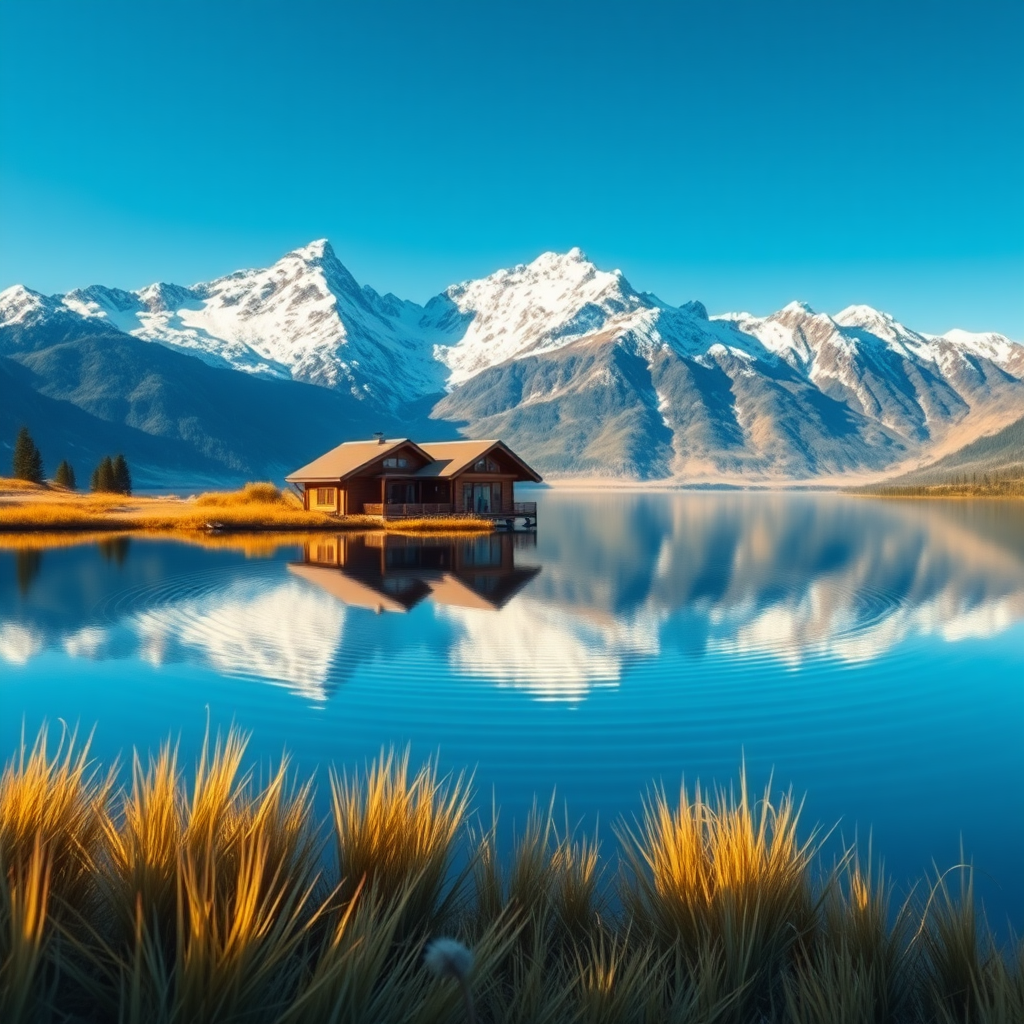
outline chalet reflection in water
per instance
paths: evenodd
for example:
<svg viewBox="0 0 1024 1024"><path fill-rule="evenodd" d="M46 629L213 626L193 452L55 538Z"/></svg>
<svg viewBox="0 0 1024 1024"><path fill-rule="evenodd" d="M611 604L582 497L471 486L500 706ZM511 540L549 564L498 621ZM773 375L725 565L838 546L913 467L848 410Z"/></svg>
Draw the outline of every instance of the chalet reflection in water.
<svg viewBox="0 0 1024 1024"><path fill-rule="evenodd" d="M303 560L288 564L289 572L314 584L346 604L382 612L406 612L427 598L442 605L489 610L500 609L541 571L538 565L515 567L516 552L537 546L535 533L489 533L471 536L425 538L382 533L346 534L319 537L304 543Z"/></svg>

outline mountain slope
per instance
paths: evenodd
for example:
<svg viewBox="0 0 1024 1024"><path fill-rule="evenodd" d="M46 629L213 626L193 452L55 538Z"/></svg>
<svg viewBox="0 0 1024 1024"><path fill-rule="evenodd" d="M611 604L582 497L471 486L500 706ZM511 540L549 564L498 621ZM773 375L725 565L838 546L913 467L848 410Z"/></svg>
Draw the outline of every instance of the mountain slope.
<svg viewBox="0 0 1024 1024"><path fill-rule="evenodd" d="M985 474L995 473L1024 476L1024 415L994 434L984 436L930 464L885 481L887 485L918 485L923 486L947 484L955 478L964 479L980 478Z"/></svg>
<svg viewBox="0 0 1024 1024"><path fill-rule="evenodd" d="M252 419L243 402L230 401L231 416L208 412L167 374L191 373L177 362L156 369L169 409L191 409L192 428L170 428L177 415L149 409L142 384L142 349L192 355L212 368L235 371L231 380L246 378L288 389L298 383L318 385L299 399L286 390L273 391L276 423L291 422L305 410L319 410L329 394L342 401L321 414L336 426L321 447L344 430L358 438L390 421L405 434L421 433L422 415L431 410L431 435L503 436L544 473L645 479L798 478L878 470L927 457L1015 419L1024 407L1024 347L998 335L951 331L941 337L922 334L867 306L851 306L832 317L795 302L764 318L741 313L710 317L698 301L675 307L633 287L619 271L602 271L577 248L453 286L422 306L358 285L324 239L289 253L268 269L241 271L192 288L158 283L133 292L99 286L47 297L18 285L0 294L0 353L34 368L39 391L163 437L186 435L195 452L227 466L255 466L260 460L235 427ZM132 339L123 353L136 376L120 384L139 395L128 404L96 401L97 375L86 372L101 336ZM80 346L77 370L62 369L69 355L32 356L70 342ZM261 448L263 465L293 464L273 437ZM67 383L67 372L85 374L85 386ZM217 405L212 391L201 401Z"/></svg>
<svg viewBox="0 0 1024 1024"><path fill-rule="evenodd" d="M0 360L5 374L4 387L16 400L4 403L0 421L2 436L11 439L22 422L30 425L50 469L60 458L82 452L81 462L92 463L100 455L119 450L126 454L140 486L155 486L206 479L240 480L268 476L277 478L349 436L366 436L379 429L393 433L398 425L383 410L339 392L291 381L261 379L229 370L214 368L186 355L117 333L79 338Z"/></svg>

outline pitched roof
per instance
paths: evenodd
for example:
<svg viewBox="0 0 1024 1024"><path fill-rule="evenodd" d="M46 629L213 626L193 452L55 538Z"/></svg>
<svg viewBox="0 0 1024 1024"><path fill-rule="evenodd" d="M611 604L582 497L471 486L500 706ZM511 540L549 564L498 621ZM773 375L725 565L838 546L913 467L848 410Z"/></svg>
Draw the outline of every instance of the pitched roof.
<svg viewBox="0 0 1024 1024"><path fill-rule="evenodd" d="M431 477L450 478L465 470L468 466L494 449L498 447L522 468L525 474L537 482L541 482L541 477L500 440L467 440L463 441L435 442L425 443L419 446L433 460L415 474L420 477Z"/></svg>
<svg viewBox="0 0 1024 1024"><path fill-rule="evenodd" d="M375 440L346 442L285 477L288 482L337 481L354 474L360 469L400 447L410 446L423 457L426 464L413 474L419 477L450 478L463 471L475 461L498 447L520 467L527 478L540 482L542 478L500 440L472 440L437 442L418 444L407 438L386 440L382 443Z"/></svg>
<svg viewBox="0 0 1024 1024"><path fill-rule="evenodd" d="M338 480L353 473L358 469L400 447L410 445L421 453L426 460L431 458L418 445L406 438L385 440L382 444L376 440L345 442L285 477L288 482L313 481L324 480L329 481Z"/></svg>

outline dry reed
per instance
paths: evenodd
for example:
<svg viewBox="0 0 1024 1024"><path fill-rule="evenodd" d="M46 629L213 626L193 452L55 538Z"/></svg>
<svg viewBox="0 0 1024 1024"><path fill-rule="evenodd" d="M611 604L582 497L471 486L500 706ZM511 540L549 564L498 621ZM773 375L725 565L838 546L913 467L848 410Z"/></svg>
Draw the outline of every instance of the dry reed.
<svg viewBox="0 0 1024 1024"><path fill-rule="evenodd" d="M891 885L853 850L830 872L817 869L818 836L798 837L799 808L789 794L752 801L742 774L737 792L683 792L671 803L661 789L649 794L638 822L619 825L618 871L605 871L597 842L556 826L554 803L534 809L503 859L495 826L482 830L469 819L470 789L466 777L441 777L434 762L412 771L408 756L386 751L360 774L331 774L331 814L325 822L315 819L311 783L297 784L285 761L260 782L245 765L246 738L236 730L203 744L194 767L185 772L177 749L168 743L146 762L136 754L123 790L89 761L88 746L66 731L55 741L44 730L14 756L0 779L0 1018L6 1021L116 1021L125 1024L232 1021L272 1024L395 1022L521 1021L654 1024L662 1022L1004 1022L1024 1020L1024 946L999 951L975 906L969 868L954 893L944 875L893 913ZM440 934L461 957L455 983L424 950Z"/></svg>

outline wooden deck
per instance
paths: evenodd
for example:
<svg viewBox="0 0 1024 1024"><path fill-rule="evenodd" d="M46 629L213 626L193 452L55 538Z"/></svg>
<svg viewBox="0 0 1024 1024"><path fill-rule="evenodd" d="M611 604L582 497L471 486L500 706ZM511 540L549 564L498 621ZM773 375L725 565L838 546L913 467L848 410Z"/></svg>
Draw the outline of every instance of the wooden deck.
<svg viewBox="0 0 1024 1024"><path fill-rule="evenodd" d="M363 504L363 513L388 519L445 517L462 516L494 520L532 519L535 523L537 515L537 502L515 502L499 511L485 512L475 512L463 511L450 504L439 503L381 504Z"/></svg>

